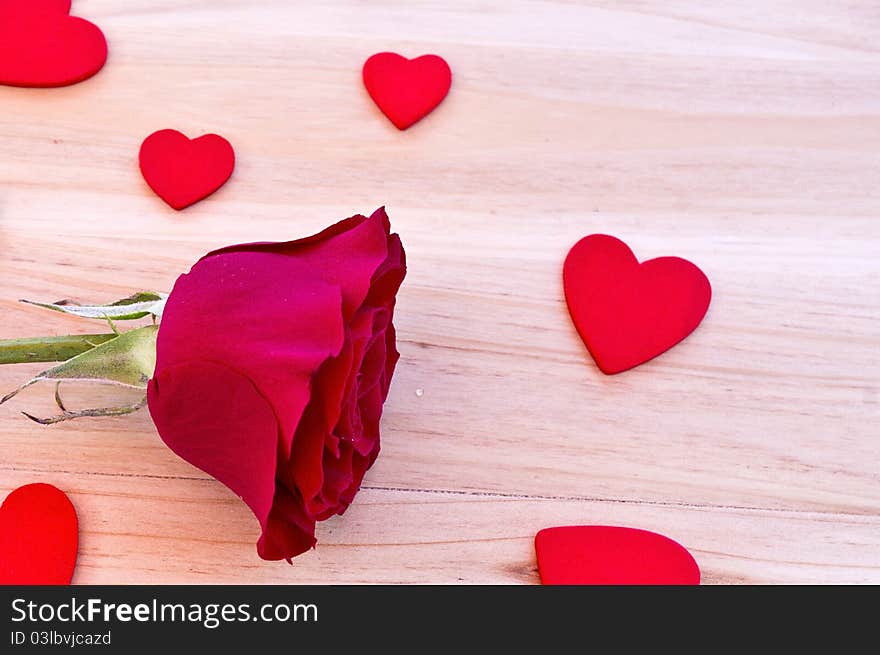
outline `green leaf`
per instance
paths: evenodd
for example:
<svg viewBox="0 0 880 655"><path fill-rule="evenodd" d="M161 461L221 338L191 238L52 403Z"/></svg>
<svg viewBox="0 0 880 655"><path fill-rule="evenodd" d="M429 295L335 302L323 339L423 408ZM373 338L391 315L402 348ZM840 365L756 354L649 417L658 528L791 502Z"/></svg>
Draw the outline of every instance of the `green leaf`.
<svg viewBox="0 0 880 655"><path fill-rule="evenodd" d="M168 295L163 293L143 291L106 305L80 305L70 301L61 301L54 303L45 303L28 300L21 300L21 302L68 314L91 319L133 320L152 315L160 318Z"/></svg>
<svg viewBox="0 0 880 655"><path fill-rule="evenodd" d="M151 325L123 333L117 337L76 356L57 366L43 372L0 400L1 405L25 388L44 380L87 380L108 382L141 389L145 389L155 367L156 355L156 340L159 326Z"/></svg>

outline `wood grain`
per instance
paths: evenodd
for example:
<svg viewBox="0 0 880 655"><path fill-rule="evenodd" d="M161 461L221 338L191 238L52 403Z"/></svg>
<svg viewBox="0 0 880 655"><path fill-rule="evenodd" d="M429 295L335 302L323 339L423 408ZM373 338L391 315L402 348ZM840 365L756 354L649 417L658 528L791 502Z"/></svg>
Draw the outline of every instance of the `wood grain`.
<svg viewBox="0 0 880 655"><path fill-rule="evenodd" d="M351 511L318 526L319 547L288 566L261 562L255 555L256 521L229 491L173 455L160 441L146 414L40 428L17 412L50 410L52 388L34 387L0 410L0 495L28 481L52 482L70 493L83 523L76 583L217 582L537 582L531 538L543 526L578 523L622 524L660 531L691 548L708 583L880 583L880 46L880 10L874 2L812 0L726 3L638 0L623 2L355 2L76 0L73 10L102 26L112 50L105 70L85 84L54 90L0 89L0 337L95 331L96 325L17 304L17 298L107 300L144 288L167 289L203 252L228 243L301 237L345 216L386 206L407 250L410 272L400 296L397 320L402 357L383 418L383 452ZM607 378L593 366L567 315L561 289L561 260L578 237L604 231L626 240L641 259L676 254L698 263L713 283L714 301L702 326L678 348L633 371ZM150 193L137 171L136 152L145 135L164 127L226 135L237 149L237 172L217 195L179 214ZM373 106L360 84L360 66L369 54L389 48L411 56L437 51L453 66L453 90L437 111L412 129L399 133ZM40 366L0 367L0 389L12 389ZM103 400L108 392L85 390L76 402Z"/></svg>

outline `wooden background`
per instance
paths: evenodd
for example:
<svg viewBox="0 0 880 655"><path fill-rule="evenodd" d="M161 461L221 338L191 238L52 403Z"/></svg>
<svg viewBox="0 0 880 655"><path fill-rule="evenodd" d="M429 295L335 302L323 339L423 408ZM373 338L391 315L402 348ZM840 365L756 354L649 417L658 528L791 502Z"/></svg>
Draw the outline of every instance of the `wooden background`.
<svg viewBox="0 0 880 655"><path fill-rule="evenodd" d="M257 559L257 522L231 492L173 455L160 441L147 414L40 428L18 411L51 412L51 386L34 388L0 409L0 497L28 482L51 482L70 494L82 522L76 583L250 583L397 582L536 583L533 535L543 526L614 523L659 531L683 543L699 561L705 583L880 583L880 6L873 0L750 0L736 3L659 0L572 2L291 2L287 0L75 0L73 11L101 25L110 43L110 59L100 75L75 87L54 90L0 89L0 337L102 331L102 326L19 305L17 299L105 301L145 288L165 289L205 251L231 242L292 239L385 203L407 251L411 270L400 295L397 318L402 356L383 419L383 452L350 512L318 526L319 547L289 565ZM561 286L562 259L576 239L598 231L625 239L641 259L676 254L696 262L710 277L716 294L703 326L676 349L633 371L607 378L591 362L566 313ZM239 162L231 182L209 200L178 214L148 190L135 163L140 141L153 130L223 133L234 144ZM454 72L453 91L437 111L407 132L398 132L371 103L360 82L360 66L371 53L390 49L411 56L433 51L447 58ZM42 366L0 368L0 389L11 389ZM76 404L110 398L90 390Z"/></svg>

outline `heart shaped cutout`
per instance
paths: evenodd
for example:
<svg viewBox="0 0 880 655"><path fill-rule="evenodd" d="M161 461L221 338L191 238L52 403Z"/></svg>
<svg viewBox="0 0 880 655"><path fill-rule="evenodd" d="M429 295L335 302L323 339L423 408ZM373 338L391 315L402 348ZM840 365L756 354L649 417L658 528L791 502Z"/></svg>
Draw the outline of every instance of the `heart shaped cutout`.
<svg viewBox="0 0 880 655"><path fill-rule="evenodd" d="M69 15L71 4L70 0L0 0L0 84L25 87L57 87L75 84L91 77L103 67L107 58L107 43L102 31L95 25L81 18Z"/></svg>
<svg viewBox="0 0 880 655"><path fill-rule="evenodd" d="M404 130L420 120L436 108L448 93L452 80L450 67L443 58L432 54L424 55L411 60L392 52L383 52L371 56L364 64L362 74L364 84L370 96L379 108L399 130Z"/></svg>
<svg viewBox="0 0 880 655"><path fill-rule="evenodd" d="M569 252L564 264L563 275L565 297L574 325L601 371L607 374L615 374L637 366L661 354L683 340L700 324L708 309L711 298L711 286L705 274L691 262L677 257L660 257L640 264L628 246L619 239L607 235L595 234L581 239Z"/></svg>
<svg viewBox="0 0 880 655"><path fill-rule="evenodd" d="M207 197L222 187L231 176L235 165L235 154L232 146L224 137L214 134L207 134L192 140L176 130L166 129L155 132L145 139L141 146L139 156L140 169L145 180L155 193L174 209L181 210Z"/></svg>
<svg viewBox="0 0 880 655"><path fill-rule="evenodd" d="M23 486L11 492L0 507L0 585L65 585L71 582L76 560L78 545L78 523L75 509L66 495L53 485L37 483Z"/></svg>
<svg viewBox="0 0 880 655"><path fill-rule="evenodd" d="M700 581L699 567L687 549L667 537L653 532L625 527L603 526L567 526L543 529L536 535L535 545L540 577L543 584L550 585L697 585Z"/></svg>

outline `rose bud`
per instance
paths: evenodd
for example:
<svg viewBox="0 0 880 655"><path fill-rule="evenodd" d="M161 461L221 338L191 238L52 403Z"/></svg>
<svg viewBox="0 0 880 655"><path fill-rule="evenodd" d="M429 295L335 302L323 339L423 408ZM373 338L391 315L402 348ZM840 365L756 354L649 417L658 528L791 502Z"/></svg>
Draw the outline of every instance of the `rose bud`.
<svg viewBox="0 0 880 655"><path fill-rule="evenodd" d="M157 340L156 367L147 389L149 411L163 441L179 456L224 483L250 507L263 529L257 547L260 557L270 560L289 559L315 546L315 522L346 511L379 451L379 421L398 357L392 320L396 294L405 274L405 254L397 234L390 234L390 223L383 208L369 217L353 216L313 236L285 243L260 243L228 247L208 254L177 280L165 305Z"/></svg>

